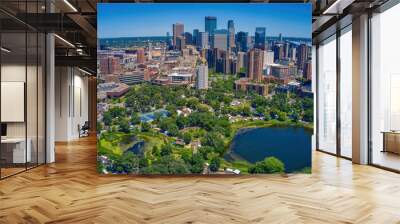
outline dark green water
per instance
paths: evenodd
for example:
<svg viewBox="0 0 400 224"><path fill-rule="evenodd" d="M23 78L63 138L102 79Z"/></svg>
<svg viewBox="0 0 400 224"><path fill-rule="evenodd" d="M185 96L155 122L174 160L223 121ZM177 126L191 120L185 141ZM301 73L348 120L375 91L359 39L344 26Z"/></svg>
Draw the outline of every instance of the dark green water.
<svg viewBox="0 0 400 224"><path fill-rule="evenodd" d="M303 128L291 127L266 127L264 128L260 128L244 129L240 130L234 138L231 145L231 153L240 157L252 163L263 160L266 157L273 156L281 160L285 165L285 172L290 172L299 171L306 167L311 167L311 152L312 148L311 143L311 133Z"/></svg>

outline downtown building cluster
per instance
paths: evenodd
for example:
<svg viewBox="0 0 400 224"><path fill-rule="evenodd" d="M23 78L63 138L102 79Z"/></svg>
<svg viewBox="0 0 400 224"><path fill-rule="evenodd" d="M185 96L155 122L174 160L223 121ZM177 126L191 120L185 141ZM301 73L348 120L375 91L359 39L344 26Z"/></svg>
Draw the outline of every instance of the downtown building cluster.
<svg viewBox="0 0 400 224"><path fill-rule="evenodd" d="M253 37L247 32L240 31L235 33L235 25L233 20L229 20L225 29L217 29L217 18L212 16L206 16L204 22L205 26L203 32L198 29L194 29L192 33L184 30L184 24L178 23L172 25L173 34L172 41L168 41L168 46L170 50L182 51L189 46L194 46L201 57L207 61L208 67L217 73L228 74L239 74L242 78L236 81L236 88L247 91L255 91L263 95L268 94L268 84L272 82L286 85L280 90L285 91L287 85L300 85L295 81L302 78L307 81L311 81L311 47L305 43L301 43L284 39L281 34L275 39L269 38L268 41L266 35L267 31L266 27L256 27ZM169 33L166 38L169 39Z"/></svg>
<svg viewBox="0 0 400 224"><path fill-rule="evenodd" d="M235 23L232 19L220 30L217 25L217 17L207 16L204 19L204 30L195 29L191 32L185 31L185 25L181 23L172 24L172 37L169 31L166 36L152 39L144 37L127 45L122 47L117 44L111 44L106 47L100 45L98 51L98 71L100 83L98 94L99 99L119 97L126 93L131 86L140 83L147 82L157 85L185 85L194 87L198 89L209 89L209 72L226 75L236 75L240 77L235 82L235 89L247 92L252 91L264 96L272 92L298 90L305 89L301 86L304 81L311 80L311 48L307 43L294 40L290 38L284 38L281 34L277 37L267 37L267 27L256 27L254 35L241 31L236 32ZM273 91L269 86L274 86Z"/></svg>

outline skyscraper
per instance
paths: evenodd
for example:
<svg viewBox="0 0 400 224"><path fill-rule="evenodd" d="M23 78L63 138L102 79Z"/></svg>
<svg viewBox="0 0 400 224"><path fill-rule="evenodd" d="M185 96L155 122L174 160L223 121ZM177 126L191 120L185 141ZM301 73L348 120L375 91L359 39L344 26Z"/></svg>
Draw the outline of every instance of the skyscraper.
<svg viewBox="0 0 400 224"><path fill-rule="evenodd" d="M283 46L284 46L284 58L289 58L289 55L290 45L287 41Z"/></svg>
<svg viewBox="0 0 400 224"><path fill-rule="evenodd" d="M211 46L213 45L212 43L213 39L212 38L216 29L217 29L217 18L212 16L208 16L206 17L205 18L205 33L206 31L209 35L209 41Z"/></svg>
<svg viewBox="0 0 400 224"><path fill-rule="evenodd" d="M291 51L290 55L290 59L293 61L296 61L296 48L294 47L292 47L290 53Z"/></svg>
<svg viewBox="0 0 400 224"><path fill-rule="evenodd" d="M311 61L306 61L304 64L303 74L303 78L307 80L311 80L312 78L312 65Z"/></svg>
<svg viewBox="0 0 400 224"><path fill-rule="evenodd" d="M139 64L143 64L145 61L145 52L143 48L139 48L139 50L138 48L136 52L137 54L137 63Z"/></svg>
<svg viewBox="0 0 400 224"><path fill-rule="evenodd" d="M150 42L148 42L148 60L152 60L152 43Z"/></svg>
<svg viewBox="0 0 400 224"><path fill-rule="evenodd" d="M170 38L170 34L168 31L166 34L167 40L166 39L167 43L166 43L169 48L172 44L171 37Z"/></svg>
<svg viewBox="0 0 400 224"><path fill-rule="evenodd" d="M255 36L255 43L254 47L260 49L264 50L265 48L266 31L266 28L264 27L256 27Z"/></svg>
<svg viewBox="0 0 400 224"><path fill-rule="evenodd" d="M264 54L265 54L264 57L264 68L269 65L274 64L274 52L272 51L265 51Z"/></svg>
<svg viewBox="0 0 400 224"><path fill-rule="evenodd" d="M199 44L198 46L202 49L208 49L209 47L209 36L208 32L200 32L199 35Z"/></svg>
<svg viewBox="0 0 400 224"><path fill-rule="evenodd" d="M243 32L241 31L237 33L237 40L238 50L243 52L247 52L248 48L249 48L248 43L248 34L247 32Z"/></svg>
<svg viewBox="0 0 400 224"><path fill-rule="evenodd" d="M193 36L190 32L185 32L184 34L185 40L185 44L188 45L192 45L193 43L192 44Z"/></svg>
<svg viewBox="0 0 400 224"><path fill-rule="evenodd" d="M213 48L217 48L221 50L227 51L228 45L228 31L224 29L220 30L216 30L215 29L214 34L212 37L213 40L212 43Z"/></svg>
<svg viewBox="0 0 400 224"><path fill-rule="evenodd" d="M256 49L251 49L248 53L248 64L247 69L248 67L247 76L248 78L256 82L261 82L263 77L263 69L264 51L254 48Z"/></svg>
<svg viewBox="0 0 400 224"><path fill-rule="evenodd" d="M228 20L228 28L229 36L228 47L230 48L234 48L235 46L235 34L234 21L232 20Z"/></svg>
<svg viewBox="0 0 400 224"><path fill-rule="evenodd" d="M237 67L236 70L239 71L243 68L245 67L245 61L246 53L244 52L238 52L237 55L237 64L236 62Z"/></svg>
<svg viewBox="0 0 400 224"><path fill-rule="evenodd" d="M176 44L175 49L178 50L183 51L181 50L185 49L186 44L185 37L183 36L177 36L176 39Z"/></svg>
<svg viewBox="0 0 400 224"><path fill-rule="evenodd" d="M297 59L297 64L300 70L304 68L304 64L308 59L309 49L307 45L305 44L300 44L298 48Z"/></svg>
<svg viewBox="0 0 400 224"><path fill-rule="evenodd" d="M196 46L199 46L199 40L200 42L199 37L199 31L198 29L194 29L193 31L193 35L192 44Z"/></svg>
<svg viewBox="0 0 400 224"><path fill-rule="evenodd" d="M197 75L196 80L196 88L199 89L208 89L208 68L207 64L203 62L202 64L198 65L196 71Z"/></svg>
<svg viewBox="0 0 400 224"><path fill-rule="evenodd" d="M280 60L284 58L284 48L282 44L276 44L273 46L274 56L274 60Z"/></svg>
<svg viewBox="0 0 400 224"><path fill-rule="evenodd" d="M217 28L217 18L212 16L206 16L205 19L205 32L208 32L211 37L214 33L214 32Z"/></svg>
<svg viewBox="0 0 400 224"><path fill-rule="evenodd" d="M175 49L177 45L177 39L178 37L182 37L184 34L184 25L180 23L175 23L177 24L173 24L173 45Z"/></svg>

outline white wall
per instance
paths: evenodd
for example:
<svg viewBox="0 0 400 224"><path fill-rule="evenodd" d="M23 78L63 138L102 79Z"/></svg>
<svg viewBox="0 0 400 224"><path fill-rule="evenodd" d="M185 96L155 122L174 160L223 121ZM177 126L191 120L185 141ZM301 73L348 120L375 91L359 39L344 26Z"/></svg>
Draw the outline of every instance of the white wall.
<svg viewBox="0 0 400 224"><path fill-rule="evenodd" d="M75 68L69 67L56 67L55 98L55 141L70 141L79 138L78 125L83 125L85 121L88 121L88 78L81 72Z"/></svg>

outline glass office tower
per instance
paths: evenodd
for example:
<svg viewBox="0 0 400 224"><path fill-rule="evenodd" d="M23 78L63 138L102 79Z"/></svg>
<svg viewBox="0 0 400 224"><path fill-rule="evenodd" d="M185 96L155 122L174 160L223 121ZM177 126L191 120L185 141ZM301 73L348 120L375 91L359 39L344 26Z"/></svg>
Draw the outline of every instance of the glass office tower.
<svg viewBox="0 0 400 224"><path fill-rule="evenodd" d="M213 16L208 16L206 17L205 18L205 32L208 32L211 37L214 33L214 32L217 28L217 18Z"/></svg>
<svg viewBox="0 0 400 224"><path fill-rule="evenodd" d="M264 27L256 27L255 36L255 43L254 47L260 49L264 50L265 48L266 32L266 28Z"/></svg>

